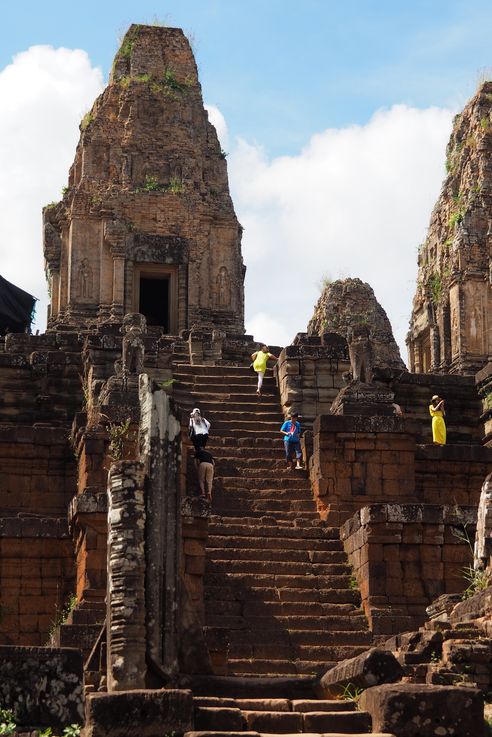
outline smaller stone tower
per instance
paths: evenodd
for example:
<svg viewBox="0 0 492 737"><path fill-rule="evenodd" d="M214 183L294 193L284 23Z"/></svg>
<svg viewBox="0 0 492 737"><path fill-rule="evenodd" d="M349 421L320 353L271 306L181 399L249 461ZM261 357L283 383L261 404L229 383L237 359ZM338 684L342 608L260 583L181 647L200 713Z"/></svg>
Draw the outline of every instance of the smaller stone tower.
<svg viewBox="0 0 492 737"><path fill-rule="evenodd" d="M181 29L132 25L126 34L114 61L110 82L81 123L81 134L65 195L60 203L44 208L44 253L51 296L49 328L65 323L79 327L108 319L120 322L124 313L143 312L149 326L155 325L172 334L193 326L217 328L232 333L244 333L244 268L241 253L241 231L229 193L225 155L204 109L195 61L189 44Z"/></svg>
<svg viewBox="0 0 492 737"><path fill-rule="evenodd" d="M427 239L419 249L417 285L407 341L411 371L471 374L482 368L492 356L492 187L492 82L486 82L455 120L447 151L446 167L448 172L438 201L432 214Z"/></svg>
<svg viewBox="0 0 492 737"><path fill-rule="evenodd" d="M307 329L308 335L320 335L331 332L340 334L350 343L354 334L366 328L372 346L374 366L393 372L400 372L406 369L401 357L398 346L394 338L391 325L385 311L378 301L371 286L357 278L348 278L327 284L315 307L314 312Z"/></svg>

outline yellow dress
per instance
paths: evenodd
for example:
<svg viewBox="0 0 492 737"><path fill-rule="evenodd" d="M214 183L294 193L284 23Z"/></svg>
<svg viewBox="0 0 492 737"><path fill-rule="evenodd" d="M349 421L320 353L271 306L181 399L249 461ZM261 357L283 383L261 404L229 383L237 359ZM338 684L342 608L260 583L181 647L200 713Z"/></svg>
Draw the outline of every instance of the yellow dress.
<svg viewBox="0 0 492 737"><path fill-rule="evenodd" d="M432 404L429 407L429 411L432 418L432 424L433 442L440 445L446 445L446 427L444 419L442 410L435 410Z"/></svg>

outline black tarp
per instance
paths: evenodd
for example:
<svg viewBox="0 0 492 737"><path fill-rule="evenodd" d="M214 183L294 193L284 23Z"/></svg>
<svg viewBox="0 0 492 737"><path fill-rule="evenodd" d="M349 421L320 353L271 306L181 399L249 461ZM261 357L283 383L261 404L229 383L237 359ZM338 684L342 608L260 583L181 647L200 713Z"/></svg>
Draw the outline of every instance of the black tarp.
<svg viewBox="0 0 492 737"><path fill-rule="evenodd" d="M0 334L3 335L7 332L23 332L30 328L33 317L34 308L36 300L33 296L11 283L0 275Z"/></svg>

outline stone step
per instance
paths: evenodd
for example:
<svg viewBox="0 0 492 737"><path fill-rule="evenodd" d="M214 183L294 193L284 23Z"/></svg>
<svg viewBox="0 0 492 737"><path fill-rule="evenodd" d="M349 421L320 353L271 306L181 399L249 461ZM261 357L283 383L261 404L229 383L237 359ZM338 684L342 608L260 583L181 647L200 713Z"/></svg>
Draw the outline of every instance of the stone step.
<svg viewBox="0 0 492 737"><path fill-rule="evenodd" d="M274 660L270 658L263 660L256 658L252 659L234 658L228 659L226 664L228 675L237 677L274 678L301 675L320 676L328 669L333 667L342 659L354 657L368 648L362 647L346 647L344 651L340 647L338 651L346 653L340 657L330 661L309 660L297 659Z"/></svg>
<svg viewBox="0 0 492 737"><path fill-rule="evenodd" d="M215 458L215 472L216 476L227 477L242 475L244 477L262 477L275 471L275 475L283 479L287 482L291 482L298 478L298 474L292 475L290 468L286 464L285 458L278 454L273 457L260 462L255 458L250 459L226 457L222 454Z"/></svg>
<svg viewBox="0 0 492 737"><path fill-rule="evenodd" d="M338 539L326 539L298 537L268 537L248 535L231 537L223 534L210 534L207 541L207 546L211 548L231 548L245 550L247 549L258 550L260 546L264 549L303 550L312 551L324 551L336 553L338 562L343 562L347 560L346 555L343 550L341 541ZM249 520L249 522L247 517L245 523L250 528L249 533L256 530L251 530L251 526L256 520Z"/></svg>
<svg viewBox="0 0 492 737"><path fill-rule="evenodd" d="M315 698L315 688L316 680L311 676L300 676L293 678L278 677L268 678L218 676L208 675L204 676L196 675L189 678L190 686L195 696L214 696L249 699L253 698L310 699Z"/></svg>
<svg viewBox="0 0 492 737"><path fill-rule="evenodd" d="M233 587L244 586L254 588L258 591L258 595L261 596L261 589L295 589L302 590L309 588L319 591L320 601L324 603L343 604L347 603L358 604L360 600L360 593L356 590L346 588L338 589L327 589L327 582L324 576L285 575L242 573L228 573L224 571L220 573L206 573L205 578L205 585L220 586L229 585Z"/></svg>
<svg viewBox="0 0 492 737"><path fill-rule="evenodd" d="M291 711L300 712L324 712L353 711L357 708L354 701L348 700L298 699L291 700L289 699L271 699L265 698L253 699L220 697L216 696L202 697L198 696L193 699L195 705L207 707L219 707L238 708L244 711L262 711L287 712Z"/></svg>
<svg viewBox="0 0 492 737"><path fill-rule="evenodd" d="M101 629L101 624L87 624L64 624L60 625L60 637L59 639L60 647L72 647L77 648L83 651L84 655L88 655L92 649Z"/></svg>
<svg viewBox="0 0 492 737"><path fill-rule="evenodd" d="M232 524L243 524L253 526L263 519L263 524L274 524L288 526L293 523L296 527L302 522L303 526L309 525L313 521L319 522L319 516L316 511L300 510L293 509L285 510L247 510L243 515L240 508L225 507L225 501L221 505L221 510L219 515L219 510L212 510L212 516L218 518L226 518Z"/></svg>
<svg viewBox="0 0 492 737"><path fill-rule="evenodd" d="M229 659L245 658L250 659L269 659L273 663L278 660L296 660L296 659L317 661L324 666L329 661L337 661L341 659L353 657L368 648L372 641L370 633L344 633L336 643L328 643L313 645L280 644L276 642L272 644L250 644L246 643L235 645L229 645L227 653ZM338 657L342 653L342 657Z"/></svg>
<svg viewBox="0 0 492 737"><path fill-rule="evenodd" d="M205 571L209 573L216 573L224 570L230 573L252 573L282 575L304 575L325 576L327 585L331 588L343 588L349 585L349 576L348 572L340 574L333 570L333 564L274 560L237 560L212 558L207 555Z"/></svg>
<svg viewBox="0 0 492 737"><path fill-rule="evenodd" d="M270 658L261 661L259 658L251 659L232 658L227 660L227 667L230 675L241 676L272 677L292 675L316 675L325 670L324 665L321 668L319 662L305 661L298 660L294 662L292 659L278 660L274 661Z"/></svg>
<svg viewBox="0 0 492 737"><path fill-rule="evenodd" d="M230 560L235 561L270 561L291 562L311 564L324 564L332 567L326 573L338 575L350 575L351 569L345 561L341 552L335 551L313 551L309 549L301 550L293 550L288 548L266 549L213 547L207 546L207 559L214 562Z"/></svg>
<svg viewBox="0 0 492 737"><path fill-rule="evenodd" d="M275 618L266 629L272 634L282 628L277 626L275 631L275 622L277 617L302 617L317 618L317 623L313 632L302 630L302 634L292 631L290 641L302 644L333 644L336 640L336 636L340 637L340 643L366 641L367 624L361 616L354 621L331 614L329 606L314 602L263 602L252 599L242 602L221 600L217 601L209 600L206 604L206 615L207 621L213 616L216 620L221 616L229 617L233 616L242 618L244 622L243 626L249 627L256 617ZM349 640L353 632L356 639Z"/></svg>
<svg viewBox="0 0 492 737"><path fill-rule="evenodd" d="M251 411L277 411L280 417L282 413L278 396L275 392L264 394L259 398L256 394L252 394L251 386L244 387L235 387L233 391L225 387L218 391L204 393L196 390L192 385L181 391L175 389L180 385L175 384L173 394L179 405L183 410L183 415L189 412L198 405L206 417L206 408L216 411L221 405L226 412L228 406L246 407Z"/></svg>
<svg viewBox="0 0 492 737"><path fill-rule="evenodd" d="M225 394L211 398L206 402L201 401L198 396L186 395L186 402L173 394L179 407L179 415L182 426L188 427L190 412L197 406L200 410L202 415L212 423L223 419L235 421L238 427L242 427L244 422L250 422L256 419L259 427L264 423L275 422L277 431L285 419L277 400L273 398L259 400L257 396L253 400L252 395L237 395L234 400Z"/></svg>
<svg viewBox="0 0 492 737"><path fill-rule="evenodd" d="M313 511L315 507L310 486L304 470L292 469L286 478L282 475L273 473L271 477L265 476L256 478L249 476L242 477L238 476L220 477L214 478L214 487L217 497L226 502L233 508L235 503L241 504L245 502L250 503L258 500L276 502L279 511L283 510L281 504L290 501L298 501L309 502Z"/></svg>
<svg viewBox="0 0 492 737"><path fill-rule="evenodd" d="M339 533L338 528L326 527L322 521L319 524L306 526L284 526L280 527L273 525L259 525L254 529L255 537L260 538L275 538L282 537L292 539L308 539L339 540ZM210 534L217 535L226 535L251 537L252 530L246 526L211 522L209 528Z"/></svg>
<svg viewBox="0 0 492 737"><path fill-rule="evenodd" d="M245 517L256 515L254 525L258 524L258 517L270 517L270 521L263 523L285 528L290 526L284 523L289 519L292 527L319 526L319 515L313 516L314 504L311 499L306 499L303 491L287 494L279 493L275 496L275 491L257 491L249 489L244 490L232 489L228 490L217 488L214 482L212 505L212 512L214 516L220 516L224 518L236 517L237 521L233 522L228 519L226 524L237 524L243 526L248 523L243 522ZM285 512L292 513L287 518L280 516ZM309 518L311 525L305 523ZM277 524L283 520L282 525Z"/></svg>
<svg viewBox="0 0 492 737"><path fill-rule="evenodd" d="M184 733L184 737L276 737L276 733L261 732L247 730L238 732L230 731L223 731L203 730L201 731L192 731ZM303 734L303 737L349 737L367 737L368 731L355 733L353 732L331 732L322 734L310 732ZM395 737L395 735L388 733L377 733L371 732L372 737ZM283 737L299 737L300 732L282 733Z"/></svg>
<svg viewBox="0 0 492 737"><path fill-rule="evenodd" d="M218 601L245 601L247 596L252 600L263 602L321 603L323 608L323 615L344 616L351 612L361 614L359 610L354 608L354 604L336 603L330 603L322 600L328 595L326 591L315 588L308 589L304 588L247 587L240 583L236 583L229 579L225 582L215 581L207 585L205 592L205 601L213 600Z"/></svg>
<svg viewBox="0 0 492 737"><path fill-rule="evenodd" d="M292 633L296 631L314 630L318 631L322 622L319 615L294 615L272 614L268 616L262 615L255 616L251 614L247 616L237 615L217 615L211 614L207 617L206 624L207 628L215 628L219 627L226 628L233 630L242 630L249 629L252 633L259 632L264 630L269 632L276 631L282 631L289 632L289 637L293 637ZM302 643L302 635L299 635L299 639ZM325 592L328 595L332 592Z"/></svg>
<svg viewBox="0 0 492 737"><path fill-rule="evenodd" d="M69 615L67 622L71 624L77 624L102 625L104 622L106 615L106 608L105 605L101 606L96 606L93 608L77 606Z"/></svg>
<svg viewBox="0 0 492 737"><path fill-rule="evenodd" d="M253 371L249 368L249 364L241 365L222 364L222 365L209 366L204 364L197 365L188 363L189 364L180 364L179 369L179 373L186 375L202 375L210 373L210 375L218 376L231 375L237 375L244 374L245 376L249 376L253 375ZM272 366L273 362L269 365Z"/></svg>
<svg viewBox="0 0 492 737"><path fill-rule="evenodd" d="M244 729L257 731L264 729L272 733L298 732L302 731L302 714L298 712L281 711L277 712L265 711L243 711L237 708L196 706L195 711L195 726L199 729L215 729L240 731Z"/></svg>
<svg viewBox="0 0 492 737"><path fill-rule="evenodd" d="M267 423L255 427L253 423L247 428L238 427L237 423L231 422L230 425L224 422L212 427L210 431L210 435L219 438L225 437L242 441L242 444L249 440L258 444L260 440L268 440L277 444L283 443L282 439L278 436L278 426L276 423L271 426L264 427Z"/></svg>

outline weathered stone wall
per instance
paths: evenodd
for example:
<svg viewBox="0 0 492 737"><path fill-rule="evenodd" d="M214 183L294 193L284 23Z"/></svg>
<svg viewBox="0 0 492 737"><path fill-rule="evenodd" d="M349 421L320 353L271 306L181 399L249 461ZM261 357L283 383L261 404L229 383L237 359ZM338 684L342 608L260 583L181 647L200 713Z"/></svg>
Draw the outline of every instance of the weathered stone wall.
<svg viewBox="0 0 492 737"><path fill-rule="evenodd" d="M0 643L12 645L45 645L70 595L74 590L74 565L73 546L65 517L49 517L27 515L23 518L4 516L0 517Z"/></svg>
<svg viewBox="0 0 492 737"><path fill-rule="evenodd" d="M285 416L290 411L296 411L302 416L303 424L311 424L318 414L328 413L333 401L344 384L343 374L351 369L348 354L348 347L345 340L336 334L327 334L320 337L301 334L297 335L292 345L285 348L280 352L276 372L282 406Z"/></svg>
<svg viewBox="0 0 492 737"><path fill-rule="evenodd" d="M410 371L419 372L473 373L483 367L492 351L492 334L490 330L490 315L492 311L492 276L489 237L492 206L490 183L491 178L489 162L492 149L492 83L486 81L455 120L447 151L447 175L440 195L432 214L427 238L419 248L417 285L407 342L409 350Z"/></svg>
<svg viewBox="0 0 492 737"><path fill-rule="evenodd" d="M471 563L471 549L458 536L465 526L472 540L476 518L476 508L444 505L410 505L393 503L374 505L362 508L341 526L341 536L361 592L363 606L375 635L383 635L417 629L426 619L426 607L440 594L462 592L468 585L463 574L463 568Z"/></svg>
<svg viewBox="0 0 492 737"><path fill-rule="evenodd" d="M390 384L395 394L395 402L400 405L406 418L414 420L418 423L417 443L432 443L431 419L429 412L429 406L432 395L437 394L445 399L446 409L447 442L451 444L464 443L482 443L482 426L479 420L481 413L480 399L472 376L428 374L419 374L404 372Z"/></svg>
<svg viewBox="0 0 492 737"><path fill-rule="evenodd" d="M485 432L483 441L485 445L492 446L492 362L489 362L481 371L476 374L475 379L479 395L482 402L482 413L481 420L484 424L484 428Z"/></svg>
<svg viewBox="0 0 492 737"><path fill-rule="evenodd" d="M244 268L241 253L241 227L237 220L228 189L226 157L204 109L195 61L189 43L180 28L131 25L115 58L110 83L80 124L81 137L69 176L68 188L62 202L44 209L44 251L51 288L50 326L64 322L79 325L98 319L120 319L124 313L140 311L141 279L164 279L168 293L165 319L147 310L147 321L173 335L194 325L212 326L240 334L244 332Z"/></svg>
<svg viewBox="0 0 492 737"><path fill-rule="evenodd" d="M322 518L335 525L341 524L357 510L369 503L377 503L390 500L401 504L415 501L415 438L412 432L412 423L396 417L384 417L364 418L352 416L321 415L316 418L313 428L313 452L310 462L310 475L318 511Z"/></svg>
<svg viewBox="0 0 492 737"><path fill-rule="evenodd" d="M431 445L417 445L418 425L413 421L395 417L369 417L322 415L316 418L313 428L313 449L309 464L310 475L318 511L322 518L333 524L341 524L357 510L368 504L390 502L401 504L409 503L478 505L482 483L492 463L491 449L476 445L451 445L438 448Z"/></svg>
<svg viewBox="0 0 492 737"><path fill-rule="evenodd" d="M78 336L69 333L59 336L9 335L0 342L0 589L0 642L9 644L40 645L48 641L50 631L74 590L74 553L66 518L67 508L75 488L76 462L68 439L72 415L80 405L82 394L80 378L81 363Z"/></svg>
<svg viewBox="0 0 492 737"><path fill-rule="evenodd" d="M1 707L13 711L18 733L49 727L59 733L71 724L84 724L84 688L83 667L81 654L78 650L65 648L5 647L0 647L0 665Z"/></svg>

